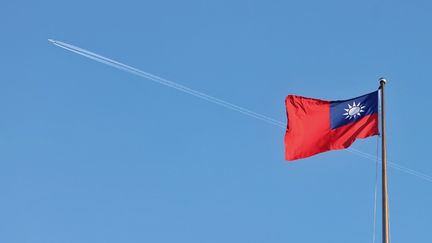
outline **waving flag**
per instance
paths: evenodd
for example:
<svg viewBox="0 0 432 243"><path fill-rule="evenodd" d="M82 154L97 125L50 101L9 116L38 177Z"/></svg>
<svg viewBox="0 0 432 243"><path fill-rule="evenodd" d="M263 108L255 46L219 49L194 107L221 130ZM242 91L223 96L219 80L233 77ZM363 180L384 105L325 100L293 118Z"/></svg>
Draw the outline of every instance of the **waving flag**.
<svg viewBox="0 0 432 243"><path fill-rule="evenodd" d="M294 160L308 157L325 151L348 148L357 138L364 138L378 134L378 90L368 94L347 100L329 101L292 95L288 95L285 102L286 106L288 122L285 137L285 156L286 160Z"/></svg>

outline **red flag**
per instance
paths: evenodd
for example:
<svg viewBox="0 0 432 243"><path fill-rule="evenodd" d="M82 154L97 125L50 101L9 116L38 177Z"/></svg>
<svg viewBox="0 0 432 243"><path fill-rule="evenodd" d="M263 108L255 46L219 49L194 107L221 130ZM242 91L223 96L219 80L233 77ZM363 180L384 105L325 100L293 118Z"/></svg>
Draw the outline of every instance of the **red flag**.
<svg viewBox="0 0 432 243"><path fill-rule="evenodd" d="M285 137L285 156L286 160L294 160L308 157L325 151L348 148L357 138L364 138L378 134L378 92L376 91L362 96L347 100L333 101L329 101L292 95L288 95L285 102L286 106L288 122Z"/></svg>

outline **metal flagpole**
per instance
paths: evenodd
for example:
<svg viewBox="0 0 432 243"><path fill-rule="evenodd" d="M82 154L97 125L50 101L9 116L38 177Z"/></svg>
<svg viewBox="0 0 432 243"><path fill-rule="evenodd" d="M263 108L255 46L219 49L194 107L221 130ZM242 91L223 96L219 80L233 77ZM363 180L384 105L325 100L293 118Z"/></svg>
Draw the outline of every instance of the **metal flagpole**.
<svg viewBox="0 0 432 243"><path fill-rule="evenodd" d="M390 243L389 222L389 218L388 197L387 174L387 167L386 148L385 125L385 120L384 97L384 87L387 81L383 78L380 78L379 83L380 81L381 103L381 129L382 151L382 214L383 236L383 243Z"/></svg>

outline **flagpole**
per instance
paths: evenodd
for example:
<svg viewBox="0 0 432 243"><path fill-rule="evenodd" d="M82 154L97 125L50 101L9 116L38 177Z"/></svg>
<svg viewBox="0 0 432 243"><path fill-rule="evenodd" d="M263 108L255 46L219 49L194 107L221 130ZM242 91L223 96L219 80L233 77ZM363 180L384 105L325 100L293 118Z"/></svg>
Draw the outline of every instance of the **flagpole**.
<svg viewBox="0 0 432 243"><path fill-rule="evenodd" d="M385 120L384 97L384 87L386 83L386 79L380 78L379 83L380 81L381 103L381 130L382 152L382 215L383 237L383 243L390 243L389 222L389 218L388 197L387 174L387 168L386 147L385 124Z"/></svg>

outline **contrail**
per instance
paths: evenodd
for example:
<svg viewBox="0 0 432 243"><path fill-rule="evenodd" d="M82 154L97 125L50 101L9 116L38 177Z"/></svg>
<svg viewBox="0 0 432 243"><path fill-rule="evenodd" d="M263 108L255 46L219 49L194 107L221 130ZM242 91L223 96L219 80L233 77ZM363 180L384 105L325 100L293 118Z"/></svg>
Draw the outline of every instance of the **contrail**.
<svg viewBox="0 0 432 243"><path fill-rule="evenodd" d="M149 73L119 62L84 49L59 41L48 39L51 43L57 46L75 53L116 68L139 76L153 81L158 83L178 90L200 98L232 110L234 110L246 115L266 122L280 127L285 128L285 124L282 122L261 114L252 111L234 104L209 95L174 82L154 75Z"/></svg>
<svg viewBox="0 0 432 243"><path fill-rule="evenodd" d="M85 57L121 70L147 79L180 91L232 110L268 123L285 129L286 127L285 123L283 122L247 109L226 101L204 93L172 81L163 78L111 59L98 54L73 45L63 42L51 39L48 39L49 42L59 47ZM432 182L432 176L410 169L392 162L389 162L389 166L395 169L417 177L427 181ZM346 151L369 160L376 161L376 156L361 151L353 148L349 148L344 151Z"/></svg>
<svg viewBox="0 0 432 243"><path fill-rule="evenodd" d="M409 167L402 166L396 163L389 161L388 162L389 166L399 171L407 173L418 177L421 178L430 182L432 182L432 176L407 168ZM366 153L354 148L348 148L347 150L352 153L372 161L376 161L377 160L376 156ZM381 165L381 161L377 161L380 163Z"/></svg>

